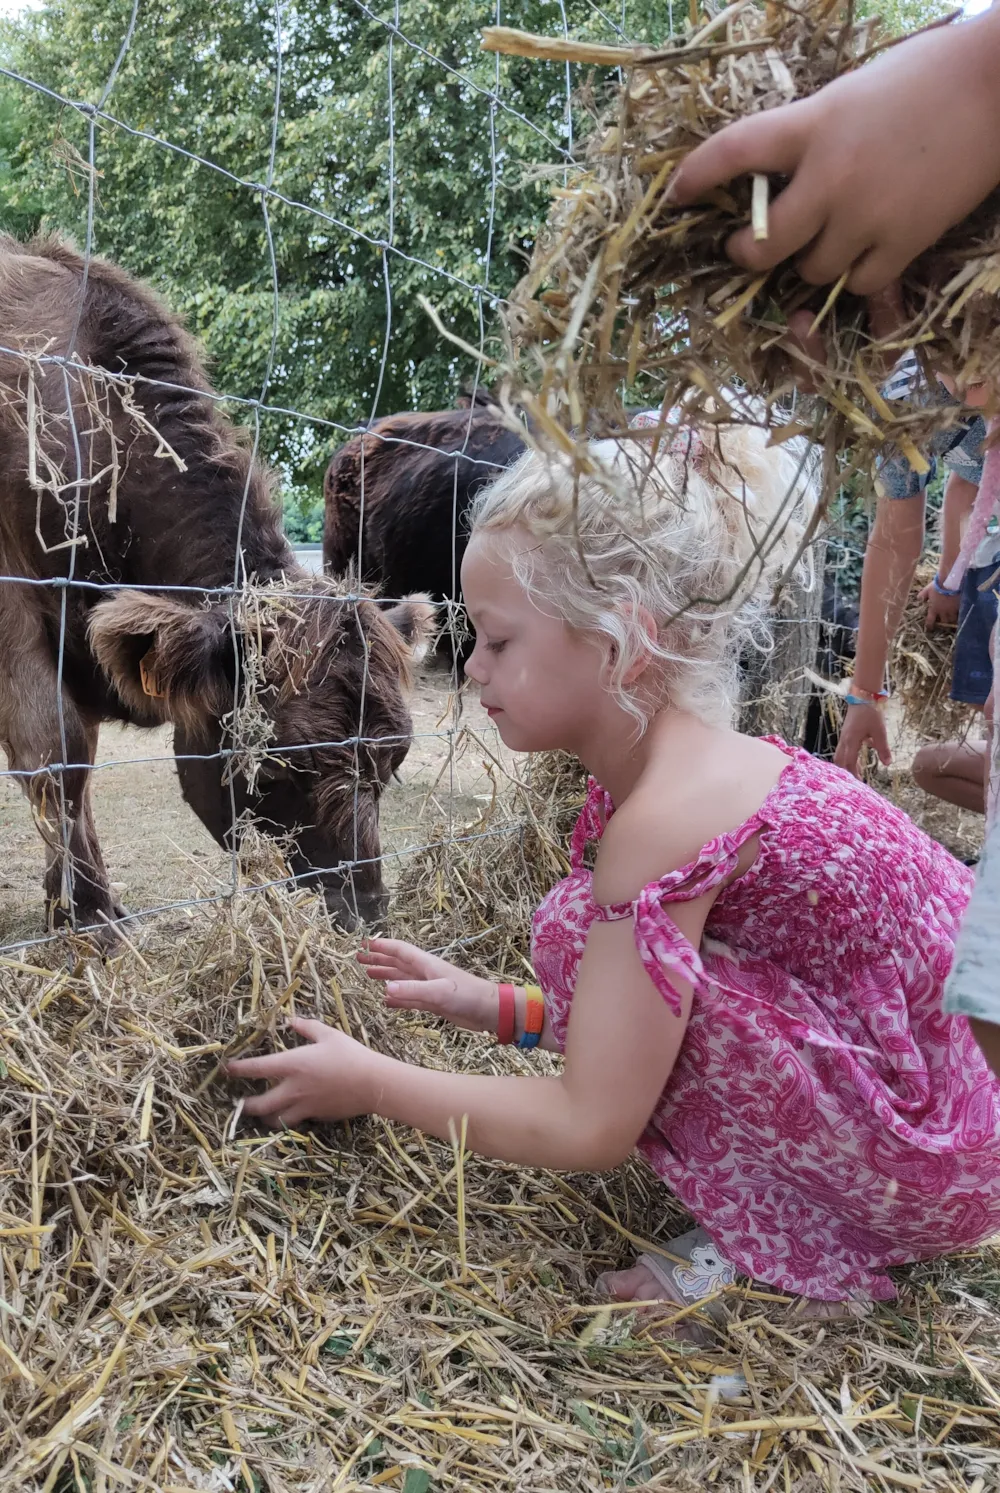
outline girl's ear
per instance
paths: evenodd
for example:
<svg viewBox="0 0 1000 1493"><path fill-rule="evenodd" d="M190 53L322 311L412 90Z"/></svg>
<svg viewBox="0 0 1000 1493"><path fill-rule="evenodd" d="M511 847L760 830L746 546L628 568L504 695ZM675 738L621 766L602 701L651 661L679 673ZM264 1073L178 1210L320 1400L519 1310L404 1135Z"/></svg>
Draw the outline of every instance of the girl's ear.
<svg viewBox="0 0 1000 1493"><path fill-rule="evenodd" d="M653 614L643 605L630 605L628 610L633 624L637 623L651 644L655 646L658 640L658 630ZM628 687L635 683L651 662L652 654L648 651L643 651L628 668L622 680L623 685Z"/></svg>
<svg viewBox="0 0 1000 1493"><path fill-rule="evenodd" d="M629 624L634 626L636 622L653 646L658 640L658 630L654 617L646 607L627 601L621 608L622 615L628 619ZM634 684L646 669L651 661L651 652L643 650L631 663L620 681L626 688ZM613 669L617 663L619 655L619 645L613 641L609 645L608 660L609 671Z"/></svg>

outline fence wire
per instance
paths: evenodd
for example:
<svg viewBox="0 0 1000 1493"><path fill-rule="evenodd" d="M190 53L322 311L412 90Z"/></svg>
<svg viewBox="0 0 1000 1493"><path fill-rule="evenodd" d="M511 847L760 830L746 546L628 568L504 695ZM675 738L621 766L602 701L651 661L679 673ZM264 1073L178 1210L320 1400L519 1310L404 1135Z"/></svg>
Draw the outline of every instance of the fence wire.
<svg viewBox="0 0 1000 1493"><path fill-rule="evenodd" d="M245 545L256 457L262 455L262 416L289 417L309 429L361 440L357 576L365 575L366 466L370 442L379 441L415 454L432 452L451 462L451 597L459 597L460 529L460 468L464 462L492 471L501 465L470 451L490 320L504 298L493 283L503 122L514 121L544 143L552 165L568 170L574 158L574 75L566 62L559 101L561 139L552 133L552 122L531 119L504 96L501 58L494 55L492 86L486 86L400 29L400 0L393 0L391 14L380 14L360 0L350 3L386 33L387 218L381 238L315 204L297 200L275 186L283 110L284 0L273 0L272 99L264 180L254 180L172 139L124 119L112 106L114 89L140 26L140 0L134 0L115 58L96 103L82 102L14 69L0 67L0 76L80 115L86 124L86 217L80 285L72 328L64 346L30 351L0 344L0 355L24 361L30 380L46 371L60 375L73 468L63 506L68 524L66 574L51 576L13 572L0 575L0 586L51 589L58 597L55 685L59 754L25 767L13 761L0 774L25 789L52 784L58 799L57 847L44 808L35 807L38 826L64 868L60 895L71 928L80 933L106 928L79 918L73 833L85 811L93 774L163 764L217 763L228 798L228 881L216 891L153 902L113 920L120 926L315 879L315 868L248 883L241 873L237 769L247 750L235 734L242 702L254 684L240 646L241 606L251 584ZM152 577L124 589L225 607L232 641L232 741L222 732L217 751L99 757L95 738L90 759L73 758L67 721L71 598L123 590L119 579L96 579L82 562L86 541L85 520L99 492L86 466L75 391L83 379L98 377L124 399L150 387L240 411L246 419L251 450L237 523L232 578L227 585L183 585ZM98 124L145 142L151 149L177 154L202 171L259 200L271 304L270 335L257 390L209 391L111 368L96 370L82 357L78 342L86 310L99 218L96 186L103 152L113 150L113 136L99 133ZM490 828L463 830L457 823L459 750L467 740L460 690L450 689L447 710L434 731L415 730L403 736L366 734L366 714L373 686L365 609L371 605L362 589L350 584L336 597L296 569L281 593L282 601L337 607L349 616L362 650L363 663L357 729L324 741L267 741L267 755L276 759L327 750L349 754L353 797L351 852L322 870L342 877L359 913L354 872L445 846L522 834L523 824L512 819ZM271 210L279 204L378 252L384 299L384 334L368 419L352 427L312 411L269 402L281 326L281 286ZM406 164L398 158L397 48L405 48L462 85L468 108L484 109L489 158L480 281L409 252L397 243L397 181ZM478 330L478 351L464 436L458 450L441 448L396 431L370 430L371 423L392 411L381 408L394 331L393 267L405 263L471 298ZM439 750L438 772L428 800L444 777L447 784L444 836L409 845L383 845L377 857L366 856L359 837L362 754L370 747L433 742ZM857 562L856 543L830 538L827 555L835 578ZM454 600L445 605L452 669L460 663L461 611ZM612 40L628 35L625 0L616 20L590 0L590 11ZM0 943L0 954L43 945L64 935L54 932ZM497 1L483 11L483 24L518 24L520 18ZM571 35L565 0L554 0L554 29ZM380 606L402 601L403 597L380 597ZM670 8L663 22L674 35Z"/></svg>

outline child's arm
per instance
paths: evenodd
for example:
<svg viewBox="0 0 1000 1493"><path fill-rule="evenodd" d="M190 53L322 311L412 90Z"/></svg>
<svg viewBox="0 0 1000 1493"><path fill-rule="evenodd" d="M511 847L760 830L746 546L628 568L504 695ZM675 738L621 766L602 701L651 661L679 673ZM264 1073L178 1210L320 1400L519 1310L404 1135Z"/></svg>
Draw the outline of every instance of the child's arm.
<svg viewBox="0 0 1000 1493"><path fill-rule="evenodd" d="M920 597L927 605L926 626L931 629L939 624L952 625L957 624L960 606L960 594L943 594L939 588L952 569L958 557L965 523L971 512L978 488L975 483L953 471L949 477L945 489L941 522L942 555L936 578L937 586L933 582L920 592Z"/></svg>
<svg viewBox="0 0 1000 1493"><path fill-rule="evenodd" d="M500 999L498 983L469 973L405 941L374 937L355 956L370 978L385 982L386 1004L390 1008L420 1011L445 1019L464 1029L497 1033L499 1023ZM514 995L514 1029L511 1040L517 1042L525 1031L527 996L525 988L517 986ZM552 1031L546 1010L537 1046L542 1050L561 1051Z"/></svg>
<svg viewBox="0 0 1000 1493"><path fill-rule="evenodd" d="M924 544L924 496L922 492L913 498L879 498L874 522L865 553L861 585L859 622L853 680L858 690L874 695L883 689L890 644L899 624ZM835 757L836 764L857 775L859 756L864 745L870 743L883 763L888 766L891 758L882 710L877 704L848 705Z"/></svg>
<svg viewBox="0 0 1000 1493"><path fill-rule="evenodd" d="M342 1119L373 1112L445 1139L467 1119L467 1144L476 1151L500 1159L558 1169L600 1170L616 1165L630 1153L654 1109L680 1050L693 992L678 981L682 1015L674 1015L646 973L636 949L632 919L592 926L580 968L569 1025L564 1070L560 1077L508 1078L460 1075L427 1070L372 1052L343 1033L316 1022L297 1020L291 1026L311 1044L263 1057L233 1061L228 1067L235 1076L273 1080L273 1088L246 1101L245 1109L289 1128L305 1118ZM697 947L712 899L712 895L671 907L671 915L682 933Z"/></svg>
<svg viewBox="0 0 1000 1493"><path fill-rule="evenodd" d="M726 247L733 260L756 273L806 249L799 267L804 280L817 284L833 281L849 270L848 289L866 296L885 288L920 253L974 209L1000 181L1000 6L982 16L914 37L890 49L873 62L841 77L809 98L750 116L720 131L686 157L675 175L671 194L679 204L691 203L740 174L765 173L791 178L770 206L768 239L756 242L749 226L732 235Z"/></svg>

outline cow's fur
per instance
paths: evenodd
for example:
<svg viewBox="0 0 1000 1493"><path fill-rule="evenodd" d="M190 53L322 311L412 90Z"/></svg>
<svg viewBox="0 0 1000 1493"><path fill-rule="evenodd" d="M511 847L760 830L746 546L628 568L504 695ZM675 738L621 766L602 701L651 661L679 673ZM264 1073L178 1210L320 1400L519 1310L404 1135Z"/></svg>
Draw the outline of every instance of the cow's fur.
<svg viewBox="0 0 1000 1493"><path fill-rule="evenodd" d="M101 721L114 719L145 728L171 721L183 794L221 844L231 843L234 816L251 810L269 829L292 837L292 870L321 880L340 916L375 913L382 899L377 822L377 796L407 749L411 728L403 693L411 651L430 626L431 610L420 597L387 614L368 601L344 601L341 590L299 568L283 533L272 478L213 399L195 342L150 290L107 261L84 259L62 240L0 242L0 473L0 571L56 585L0 584L0 741L24 785L49 852L45 888L54 921L90 924L118 916L94 827L89 780ZM235 747L230 712L247 705L247 678L253 679L269 754L253 783L225 753ZM366 861L350 875L332 869L346 861ZM247 630L248 603L255 598L252 635ZM239 578L236 594L212 596ZM59 690L60 634L65 638Z"/></svg>
<svg viewBox="0 0 1000 1493"><path fill-rule="evenodd" d="M343 575L354 565L388 597L399 597L414 589L429 592L437 601L460 601L459 572L467 540L467 513L475 493L521 455L525 443L501 422L496 405L480 391L465 408L445 412L400 414L377 420L365 434L355 436L334 454L325 477L324 567L331 575Z"/></svg>

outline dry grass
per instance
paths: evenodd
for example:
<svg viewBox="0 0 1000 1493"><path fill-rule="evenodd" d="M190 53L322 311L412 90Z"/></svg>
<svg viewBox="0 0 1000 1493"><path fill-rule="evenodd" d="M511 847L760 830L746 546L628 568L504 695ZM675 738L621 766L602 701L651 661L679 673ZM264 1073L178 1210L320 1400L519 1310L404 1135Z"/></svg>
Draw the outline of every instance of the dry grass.
<svg viewBox="0 0 1000 1493"><path fill-rule="evenodd" d="M589 470L588 436L624 431L628 402L684 408L686 419L702 424L730 417L725 390L742 389L738 418L773 427L778 439L806 432L824 448L827 495L846 477L837 454L849 447L851 467L862 468L891 439L923 470L918 443L955 414L899 401L890 408L876 391L886 366L912 347L925 365L965 381L989 380L999 374L1000 193L993 196L909 267L902 282L906 321L887 345L871 341L863 302L837 285L819 290L804 283L789 260L758 278L737 269L723 251L728 233L749 221L766 237L768 197L782 182L741 178L694 208L677 208L667 197L673 171L693 147L728 123L792 99L802 99L862 63L884 44L877 21L855 19L853 6L822 0L757 5L741 0L707 23L695 10L684 35L659 50L643 47L600 48L496 28L484 33L484 47L530 57L558 57L620 70L620 84L602 74L580 96L595 118L579 168L557 176L549 217L507 317L513 392L534 421L535 440ZM805 308L825 338L827 363L813 371L821 399L790 406L796 365L781 344L789 316ZM655 441L655 430L634 437Z"/></svg>
<svg viewBox="0 0 1000 1493"><path fill-rule="evenodd" d="M891 767L885 769L871 756L866 774L866 781L911 817L918 826L958 858L969 861L977 860L982 850L984 831L984 816L970 811L960 809L928 794L918 787L907 768L899 766L899 759L905 760L898 743L890 738L895 760Z"/></svg>
<svg viewBox="0 0 1000 1493"><path fill-rule="evenodd" d="M525 775L510 770L485 747L494 783L493 799L472 832L476 837L458 848L448 843L442 825L429 836L434 843L407 863L399 883L394 908L401 935L420 945L462 954L462 963L485 974L517 981L530 976L529 935L532 914L543 896L569 869L567 850L571 831L586 797L586 776L576 759L562 753L542 754L530 760Z"/></svg>
<svg viewBox="0 0 1000 1493"><path fill-rule="evenodd" d="M292 1011L315 1013L375 1045L433 1065L505 1072L548 1066L416 1017L391 1021L352 960L353 941L332 929L314 897L275 890L134 928L118 956L104 963L68 942L0 964L0 1051L4 1077L0 1187L0 1486L32 1493L210 1490L511 1490L794 1490L994 1489L1000 1482L1000 1259L992 1250L899 1272L900 1299L865 1321L828 1325L798 1321L776 1293L733 1290L730 1319L708 1348L679 1344L633 1316L594 1302L593 1275L684 1223L657 1182L637 1163L606 1177L562 1177L483 1160L378 1121L271 1135L240 1119L239 1093L218 1072L224 1055L283 1040L282 1021ZM458 844L400 887L400 930L473 938L465 954L516 971L525 951L522 906L565 867L564 833L582 794L578 770L564 762L536 765L533 784L500 791L490 824L524 820L517 858L507 834Z"/></svg>

